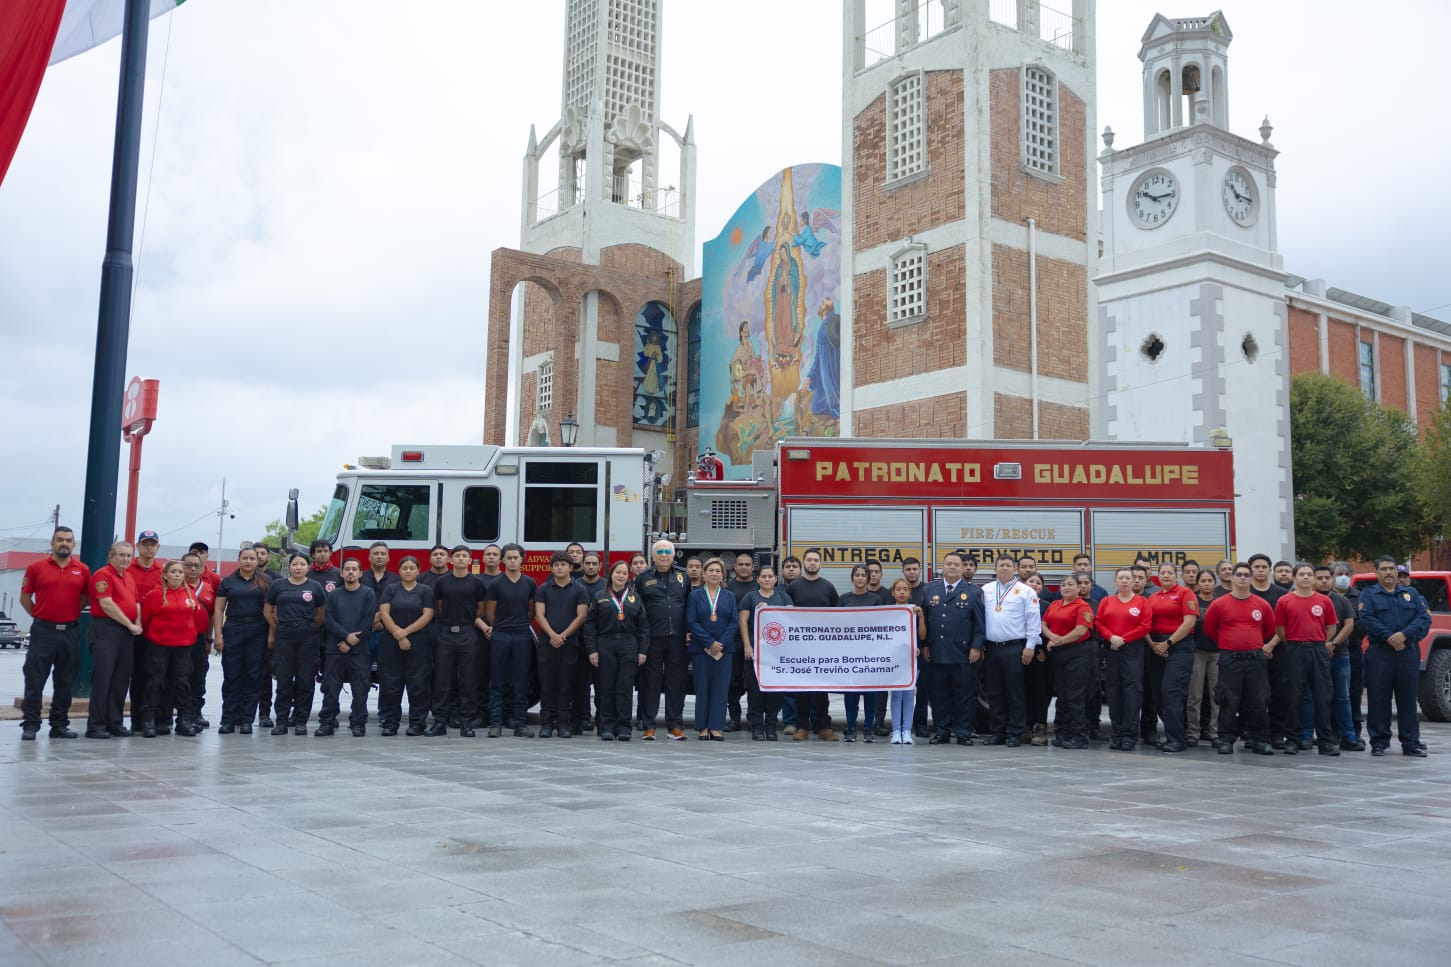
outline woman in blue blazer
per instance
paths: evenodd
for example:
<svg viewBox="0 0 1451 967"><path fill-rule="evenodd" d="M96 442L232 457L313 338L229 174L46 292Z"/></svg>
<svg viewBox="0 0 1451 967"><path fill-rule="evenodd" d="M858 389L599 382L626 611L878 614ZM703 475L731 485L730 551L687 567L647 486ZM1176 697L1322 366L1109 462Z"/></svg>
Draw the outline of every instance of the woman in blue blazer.
<svg viewBox="0 0 1451 967"><path fill-rule="evenodd" d="M695 689L695 721L699 740L724 741L723 735L731 673L731 656L737 648L737 603L730 591L722 587L725 571L723 562L718 558L710 558L703 567L703 586L692 591L687 601L686 619L689 635L688 652L691 656Z"/></svg>

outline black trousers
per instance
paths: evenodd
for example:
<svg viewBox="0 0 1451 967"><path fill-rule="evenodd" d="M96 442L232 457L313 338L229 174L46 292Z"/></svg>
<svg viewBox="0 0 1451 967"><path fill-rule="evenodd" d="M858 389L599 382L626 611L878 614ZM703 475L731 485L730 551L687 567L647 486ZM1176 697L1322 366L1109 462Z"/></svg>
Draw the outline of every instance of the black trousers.
<svg viewBox="0 0 1451 967"><path fill-rule="evenodd" d="M272 649L265 649L265 631L264 633L264 651L262 663L262 672L259 679L257 705L259 719L270 717L273 707L273 686L274 678Z"/></svg>
<svg viewBox="0 0 1451 967"><path fill-rule="evenodd" d="M1393 696L1396 704L1398 737L1403 747L1420 744L1417 705L1417 695L1420 671L1420 654L1417 646L1409 645L1399 652L1382 643L1371 643L1366 651L1364 664L1367 694L1366 725L1371 747L1388 747L1391 740L1391 703Z"/></svg>
<svg viewBox="0 0 1451 967"><path fill-rule="evenodd" d="M371 686L371 660L365 638L346 654L331 649L325 657L323 691L323 699L319 717L320 724L336 726L340 709L340 691L344 681L348 684L351 695L351 707L349 722L350 727L366 726L369 715L367 705L368 696Z"/></svg>
<svg viewBox="0 0 1451 967"><path fill-rule="evenodd" d="M1079 739L1087 741L1087 711L1090 688L1097 689L1097 658L1092 644L1085 642L1056 647L1048 652L1048 663L1051 667L1053 685L1056 697L1055 731L1059 739Z"/></svg>
<svg viewBox="0 0 1451 967"><path fill-rule="evenodd" d="M1269 723L1267 715L1267 705L1269 692L1268 661L1260 649L1249 651L1219 651L1219 676L1215 694L1221 710L1218 731L1220 741L1232 743L1239 738L1247 738L1250 742L1265 743L1269 741ZM1246 734L1242 736L1238 727L1242 717Z"/></svg>
<svg viewBox="0 0 1451 967"><path fill-rule="evenodd" d="M1187 740L1188 726L1186 719L1189 685L1193 673L1195 644L1192 636L1170 646L1168 655L1162 659L1163 671L1161 679L1159 717L1163 721L1166 741L1183 745ZM1196 721L1194 725L1196 733L1200 725Z"/></svg>
<svg viewBox="0 0 1451 967"><path fill-rule="evenodd" d="M738 722L742 716L741 700L748 690L745 678L745 666L742 648L738 649L730 655L731 671L728 689L728 716L733 721Z"/></svg>
<svg viewBox="0 0 1451 967"><path fill-rule="evenodd" d="M1139 740L1141 727L1145 643L1142 639L1126 643L1116 650L1105 643L1105 689L1114 739L1135 743Z"/></svg>
<svg viewBox="0 0 1451 967"><path fill-rule="evenodd" d="M1153 651L1145 642L1144 653L1143 695L1140 710L1140 732L1146 742L1157 735L1158 721L1161 716L1164 702L1162 692L1164 679L1166 660Z"/></svg>
<svg viewBox="0 0 1451 967"><path fill-rule="evenodd" d="M641 696L641 715L647 728L656 728L662 690L664 694L664 725L666 729L684 728L683 709L687 686L689 660L683 636L651 637L647 653L645 690Z"/></svg>
<svg viewBox="0 0 1451 967"><path fill-rule="evenodd" d="M818 732L832 728L829 711L829 693L821 692L799 692L794 694L797 704L797 712L796 729L811 732Z"/></svg>
<svg viewBox="0 0 1451 967"><path fill-rule="evenodd" d="M184 711L187 717L194 719L200 718L205 699L206 680L209 669L209 659L211 648L210 632L199 636L192 649L193 664L190 679L190 706ZM183 710L178 709L178 718L183 714Z"/></svg>
<svg viewBox="0 0 1451 967"><path fill-rule="evenodd" d="M151 644L143 635L133 636L130 691L131 701L131 714L132 730L141 731L150 664L149 655Z"/></svg>
<svg viewBox="0 0 1451 967"><path fill-rule="evenodd" d="M576 638L568 638L563 646L554 649L545 638L536 645L539 677L541 685L540 714L541 726L560 728L569 726L573 720L574 676L578 663L578 655L582 647Z"/></svg>
<svg viewBox="0 0 1451 967"><path fill-rule="evenodd" d="M983 691L989 706L989 726L991 734L996 737L1019 736L1024 732L1026 721L1024 670L1021 658L1025 641L987 642L983 663Z"/></svg>
<svg viewBox="0 0 1451 967"><path fill-rule="evenodd" d="M434 648L434 675L432 695L445 696L452 692L457 695L456 705L444 711L442 721L446 724L455 714L462 725L471 725L478 711L479 700L477 666L480 636L474 626L470 624L459 626L460 631L452 631L447 627L437 627ZM441 719L435 709L435 725Z"/></svg>
<svg viewBox="0 0 1451 967"><path fill-rule="evenodd" d="M979 665L988 661L985 657L982 663L959 662L951 663L934 662L932 674L934 725L936 735L943 737L954 734L958 737L972 737L975 733L974 719L977 702L977 678ZM1021 709L1021 691L1019 695Z"/></svg>
<svg viewBox="0 0 1451 967"><path fill-rule="evenodd" d="M634 639L622 637L602 637L597 642L599 679L597 696L599 704L599 731L601 735L629 734L631 730L630 715L636 670L638 666L638 652Z"/></svg>
<svg viewBox="0 0 1451 967"><path fill-rule="evenodd" d="M223 627L223 652L221 658L223 672L221 721L225 724L239 725L251 723L256 715L261 692L265 689L270 702L271 684L268 669L270 653L266 646L267 625L262 620L246 621L228 620Z"/></svg>
<svg viewBox="0 0 1451 967"><path fill-rule="evenodd" d="M503 632L495 630L492 641L491 666L489 693L489 715L491 727L508 725L513 728L522 728L526 725L529 700L529 672L534 657L532 639L528 630L521 632ZM506 689L509 693L506 709Z"/></svg>
<svg viewBox="0 0 1451 967"><path fill-rule="evenodd" d="M918 684L913 719L911 726L914 732L920 733L926 731L930 720L931 704L931 678L932 664L924 658L918 657L917 664ZM908 723L902 723L901 727L906 727Z"/></svg>
<svg viewBox="0 0 1451 967"><path fill-rule="evenodd" d="M748 702L747 715L749 726L753 731L760 729L774 732L782 704L783 694L779 692L763 692L760 688L754 661L747 660L744 664L744 671Z"/></svg>
<svg viewBox="0 0 1451 967"><path fill-rule="evenodd" d="M130 681L133 646L132 636L126 627L109 618L93 616L88 635L92 666L92 690L87 721L87 731L124 726L124 704Z"/></svg>
<svg viewBox="0 0 1451 967"><path fill-rule="evenodd" d="M1350 668L1349 697L1354 734L1359 738L1363 727L1362 701L1365 693L1364 653L1363 642L1359 644L1351 643L1348 648L1350 659Z"/></svg>
<svg viewBox="0 0 1451 967"><path fill-rule="evenodd" d="M29 648L23 664L24 694L22 701L22 729L39 730L43 706L43 691L47 679L51 679L53 693L50 714L51 728L63 728L68 725L73 683L78 665L79 630L77 622L69 622L61 629L51 622L34 619L31 627Z"/></svg>
<svg viewBox="0 0 1451 967"><path fill-rule="evenodd" d="M148 654L149 664L143 721L147 720L169 727L172 708L188 709L192 664L191 645L170 647L157 645L153 642Z"/></svg>
<svg viewBox="0 0 1451 967"><path fill-rule="evenodd" d="M571 705L571 720L569 724L571 731L577 734L582 733L587 722L591 722L591 709L590 698L592 685L596 688L595 713L598 713L598 669L589 662L587 650L581 646L578 650L578 660L573 681L574 693Z"/></svg>
<svg viewBox="0 0 1451 967"><path fill-rule="evenodd" d="M1048 723L1047 713L1056 687L1053 671L1053 663L1048 660L1048 652L1040 645L1032 663L1023 667L1023 673L1026 708L1026 722L1030 728Z"/></svg>
<svg viewBox="0 0 1451 967"><path fill-rule="evenodd" d="M1289 734L1289 709L1300 705L1303 701L1303 690L1292 695L1287 689L1287 650L1277 647L1267 663L1267 676L1269 684L1269 692L1266 698L1270 736L1277 738L1284 737Z"/></svg>
<svg viewBox="0 0 1451 967"><path fill-rule="evenodd" d="M409 709L409 726L422 728L426 726L431 700L434 670L434 636L432 628L425 628L409 637L410 647L407 651L401 649L397 640L387 634L380 640L379 659L379 687L378 712L380 723L386 727L396 727L401 723L403 694L406 687Z"/></svg>
<svg viewBox="0 0 1451 967"><path fill-rule="evenodd" d="M273 667L276 681L275 716L278 724L288 723L293 727L305 727L311 715L314 696L318 657L318 634L313 623L294 625L279 625L274 636Z"/></svg>
<svg viewBox="0 0 1451 967"><path fill-rule="evenodd" d="M1288 694L1304 696L1308 687L1313 702L1316 737L1320 743L1338 742L1339 736L1333 724L1333 696L1331 688L1330 655L1323 642L1288 641L1277 647L1276 652L1284 650L1285 688ZM1287 735L1297 742L1304 731L1304 700L1287 704L1286 713Z"/></svg>

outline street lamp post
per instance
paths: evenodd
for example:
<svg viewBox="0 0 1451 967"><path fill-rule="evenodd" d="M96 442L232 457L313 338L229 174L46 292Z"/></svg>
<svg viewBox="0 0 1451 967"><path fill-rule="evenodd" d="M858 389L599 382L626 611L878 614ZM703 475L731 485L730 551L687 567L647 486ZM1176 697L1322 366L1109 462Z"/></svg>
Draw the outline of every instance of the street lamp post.
<svg viewBox="0 0 1451 967"><path fill-rule="evenodd" d="M561 443L565 447L572 447L576 444L580 425L571 411L559 422Z"/></svg>

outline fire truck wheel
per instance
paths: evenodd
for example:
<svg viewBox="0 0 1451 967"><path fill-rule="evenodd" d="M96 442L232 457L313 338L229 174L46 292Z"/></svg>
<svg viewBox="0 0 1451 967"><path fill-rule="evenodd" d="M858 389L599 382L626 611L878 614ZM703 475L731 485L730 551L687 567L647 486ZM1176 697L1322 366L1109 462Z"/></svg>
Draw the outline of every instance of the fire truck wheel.
<svg viewBox="0 0 1451 967"><path fill-rule="evenodd" d="M1419 703L1426 720L1434 722L1451 722L1451 642L1442 643L1438 642L1428 657L1426 667L1420 679Z"/></svg>

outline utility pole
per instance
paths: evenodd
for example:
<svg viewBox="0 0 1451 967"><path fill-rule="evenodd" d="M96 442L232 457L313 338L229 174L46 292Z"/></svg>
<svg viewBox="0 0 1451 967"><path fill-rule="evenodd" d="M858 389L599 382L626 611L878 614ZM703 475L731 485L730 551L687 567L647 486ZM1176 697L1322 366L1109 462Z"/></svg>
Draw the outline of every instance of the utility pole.
<svg viewBox="0 0 1451 967"><path fill-rule="evenodd" d="M216 513L219 519L218 530L218 542L214 559L214 566L217 574L221 575L221 569L224 523L227 518L234 517L229 510L229 503L226 497L226 480L225 476L222 480L222 491L221 504Z"/></svg>
<svg viewBox="0 0 1451 967"><path fill-rule="evenodd" d="M59 527L60 511L60 506L58 503L54 509L51 519L53 527L53 530Z"/></svg>

